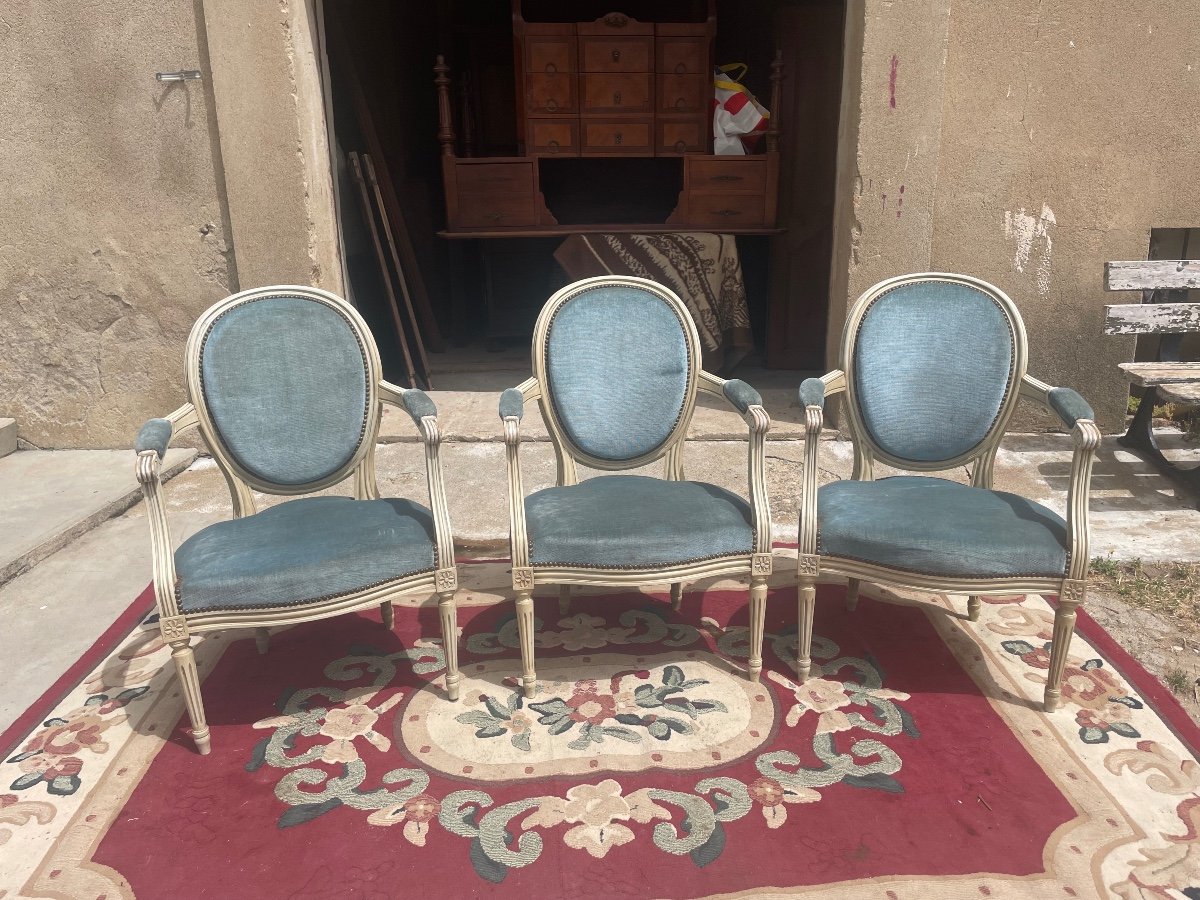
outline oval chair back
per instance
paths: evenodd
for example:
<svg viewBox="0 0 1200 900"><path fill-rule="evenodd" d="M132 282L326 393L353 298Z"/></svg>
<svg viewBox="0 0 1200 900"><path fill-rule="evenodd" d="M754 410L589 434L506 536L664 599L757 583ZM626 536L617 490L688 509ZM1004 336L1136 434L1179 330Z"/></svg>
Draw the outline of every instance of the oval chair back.
<svg viewBox="0 0 1200 900"><path fill-rule="evenodd" d="M846 377L849 413L858 439L866 443L872 455L897 468L929 471L951 469L989 450L1002 431L1016 403L1026 367L1026 337L1019 311L1003 292L988 283L965 276L923 272L881 282L858 299L849 316L842 343L842 364Z"/></svg>
<svg viewBox="0 0 1200 900"><path fill-rule="evenodd" d="M543 414L553 438L577 460L593 468L608 470L635 468L659 458L684 436L694 408L700 361L700 345L697 330L685 305L672 291L648 279L620 276L603 276L574 283L553 295L541 312L534 333L534 374L544 387Z"/></svg>
<svg viewBox="0 0 1200 900"><path fill-rule="evenodd" d="M221 466L257 490L278 494L299 494L321 489L346 477L372 447L379 416L378 386L382 372L377 350L363 319L344 300L321 290L288 286L257 289L238 293L214 305L198 320L189 340L187 358L190 399L197 408L201 431Z"/></svg>

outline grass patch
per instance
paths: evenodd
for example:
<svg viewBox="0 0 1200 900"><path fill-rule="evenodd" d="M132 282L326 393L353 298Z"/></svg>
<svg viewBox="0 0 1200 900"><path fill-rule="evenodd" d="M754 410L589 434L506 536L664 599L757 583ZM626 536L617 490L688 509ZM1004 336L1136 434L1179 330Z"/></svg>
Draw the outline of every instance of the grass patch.
<svg viewBox="0 0 1200 900"><path fill-rule="evenodd" d="M1091 565L1090 586L1115 594L1130 605L1151 610L1172 618L1200 625L1200 564L1184 563L1143 564L1141 560L1121 561L1096 556Z"/></svg>
<svg viewBox="0 0 1200 900"><path fill-rule="evenodd" d="M1168 670L1164 678L1164 682L1169 689L1175 694L1181 696L1187 695L1191 692L1192 682L1190 676L1181 669L1177 668L1173 668Z"/></svg>
<svg viewBox="0 0 1200 900"><path fill-rule="evenodd" d="M1166 403L1154 406L1153 415L1155 419L1169 421L1181 430L1188 441L1195 441L1200 439L1200 408L1189 404ZM1128 399L1127 411L1130 416L1136 414L1142 398L1131 396Z"/></svg>

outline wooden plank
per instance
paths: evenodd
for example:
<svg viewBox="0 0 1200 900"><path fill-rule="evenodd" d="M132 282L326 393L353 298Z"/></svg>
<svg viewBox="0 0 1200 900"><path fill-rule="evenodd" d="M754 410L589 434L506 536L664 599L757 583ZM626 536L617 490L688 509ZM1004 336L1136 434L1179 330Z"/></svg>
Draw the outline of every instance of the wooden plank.
<svg viewBox="0 0 1200 900"><path fill-rule="evenodd" d="M1111 261L1105 263L1105 290L1114 290L1200 289L1200 260L1152 260L1148 261Z"/></svg>
<svg viewBox="0 0 1200 900"><path fill-rule="evenodd" d="M1200 331L1200 303L1146 303L1137 304L1109 305L1105 307L1105 319L1104 330L1106 334L1162 334Z"/></svg>
<svg viewBox="0 0 1200 900"><path fill-rule="evenodd" d="M1160 397L1168 402L1186 404L1195 404L1200 405L1200 383L1195 384L1170 384L1157 386L1157 391Z"/></svg>
<svg viewBox="0 0 1200 900"><path fill-rule="evenodd" d="M1134 384L1142 386L1153 386L1171 384L1179 384L1200 383L1200 362L1131 362L1120 364L1119 367Z"/></svg>

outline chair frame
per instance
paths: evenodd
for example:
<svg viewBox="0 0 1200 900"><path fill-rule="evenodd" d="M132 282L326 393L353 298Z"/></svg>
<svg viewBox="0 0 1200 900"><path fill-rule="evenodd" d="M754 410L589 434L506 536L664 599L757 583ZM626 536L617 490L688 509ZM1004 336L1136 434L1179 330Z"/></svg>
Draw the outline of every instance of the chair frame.
<svg viewBox="0 0 1200 900"><path fill-rule="evenodd" d="M315 288L283 285L248 290L227 297L207 310L193 327L186 347L188 401L165 418L173 428L162 451L174 436L197 427L230 488L234 519L257 512L252 490L283 496L310 494L353 476L353 498L361 500L380 499L375 470L375 451L384 403L406 410L405 394L416 393L384 381L379 354L368 328L357 311L336 295ZM228 451L215 426L201 387L200 357L205 337L215 320L238 305L274 296L300 297L325 304L343 316L356 334L367 365L367 420L356 453L334 473L317 481L296 485L277 485L247 472ZM151 533L154 590L162 638L171 648L192 725L192 736L200 754L210 753L211 743L190 636L228 628L255 628L259 652L268 650L268 628L321 619L378 605L386 628L394 627L393 599L407 594L437 594L447 669L445 688L451 701L458 698L456 595L458 584L453 541L440 458L440 436L436 415L414 416L425 451L428 489L439 567L358 591L296 606L189 613L181 611L176 593L176 570L160 474L161 458L158 449L141 450L137 455L135 473L145 498Z"/></svg>
<svg viewBox="0 0 1200 900"><path fill-rule="evenodd" d="M1024 326L1016 306L1002 290L982 280L958 274L930 272L901 276L881 282L860 295L847 318L840 351L841 366L822 377L826 397L845 391L848 397L843 409L854 448L853 480L874 480L873 464L877 460L898 469L916 472L946 471L973 462L971 486L991 489L994 462L1008 422L1020 397L1033 400L1052 410L1048 397L1053 387L1026 373L1028 346ZM925 462L896 458L882 449L872 438L858 410L854 372L854 356L859 328L870 305L883 294L907 284L930 281L952 282L978 289L993 299L1007 315L1013 338L1013 364L1006 395L987 434L973 447L947 461ZM819 553L817 508L819 440L823 425L823 405L805 405L805 460L799 518L798 585L799 637L797 671L800 681L808 679L811 667L811 644L816 582L821 575L841 576L848 579L847 605L854 610L861 580L938 593L968 593L968 620L978 620L981 596L1029 592L1058 594L1044 706L1047 712L1055 711L1061 699L1061 682L1078 607L1085 599L1089 560L1088 504L1092 466L1101 435L1092 419L1076 419L1071 426L1074 449L1067 501L1068 567L1064 577L967 578L920 574L862 561Z"/></svg>
<svg viewBox="0 0 1200 900"><path fill-rule="evenodd" d="M536 399L556 453L558 487L578 484L577 463L606 472L630 470L665 458L665 478L684 481L683 449L699 391L725 399L723 388L727 381L700 369L701 343L691 315L680 299L671 291L651 280L629 276L599 276L575 282L552 295L538 317L533 338L533 376L516 387L525 403ZM657 448L633 459L613 461L595 457L575 445L561 424L548 391L546 344L552 321L560 308L580 293L597 287L623 285L644 289L665 301L682 323L689 356L689 372L682 409L673 430ZM535 692L533 590L538 585L560 584L560 612L568 611L570 585L627 586L671 583L672 608L679 609L684 581L724 575L749 573L751 646L748 667L749 678L757 683L761 672L767 581L773 570L770 512L765 480L765 439L771 422L763 406L752 403L742 415L749 428L747 473L755 539L751 553L661 567L614 568L533 565L530 561L524 502L525 498L519 462L520 416L502 414L507 461L512 572L522 659L522 684L527 698Z"/></svg>

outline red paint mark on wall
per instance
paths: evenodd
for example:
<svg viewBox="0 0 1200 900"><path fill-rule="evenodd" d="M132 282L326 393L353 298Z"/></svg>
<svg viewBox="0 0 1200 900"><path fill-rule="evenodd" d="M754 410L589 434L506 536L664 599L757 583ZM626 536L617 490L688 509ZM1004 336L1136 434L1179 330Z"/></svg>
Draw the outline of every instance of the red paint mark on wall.
<svg viewBox="0 0 1200 900"><path fill-rule="evenodd" d="M894 109L897 105L896 96L896 92L899 60L897 55L893 54L891 58L889 81L889 106Z"/></svg>

